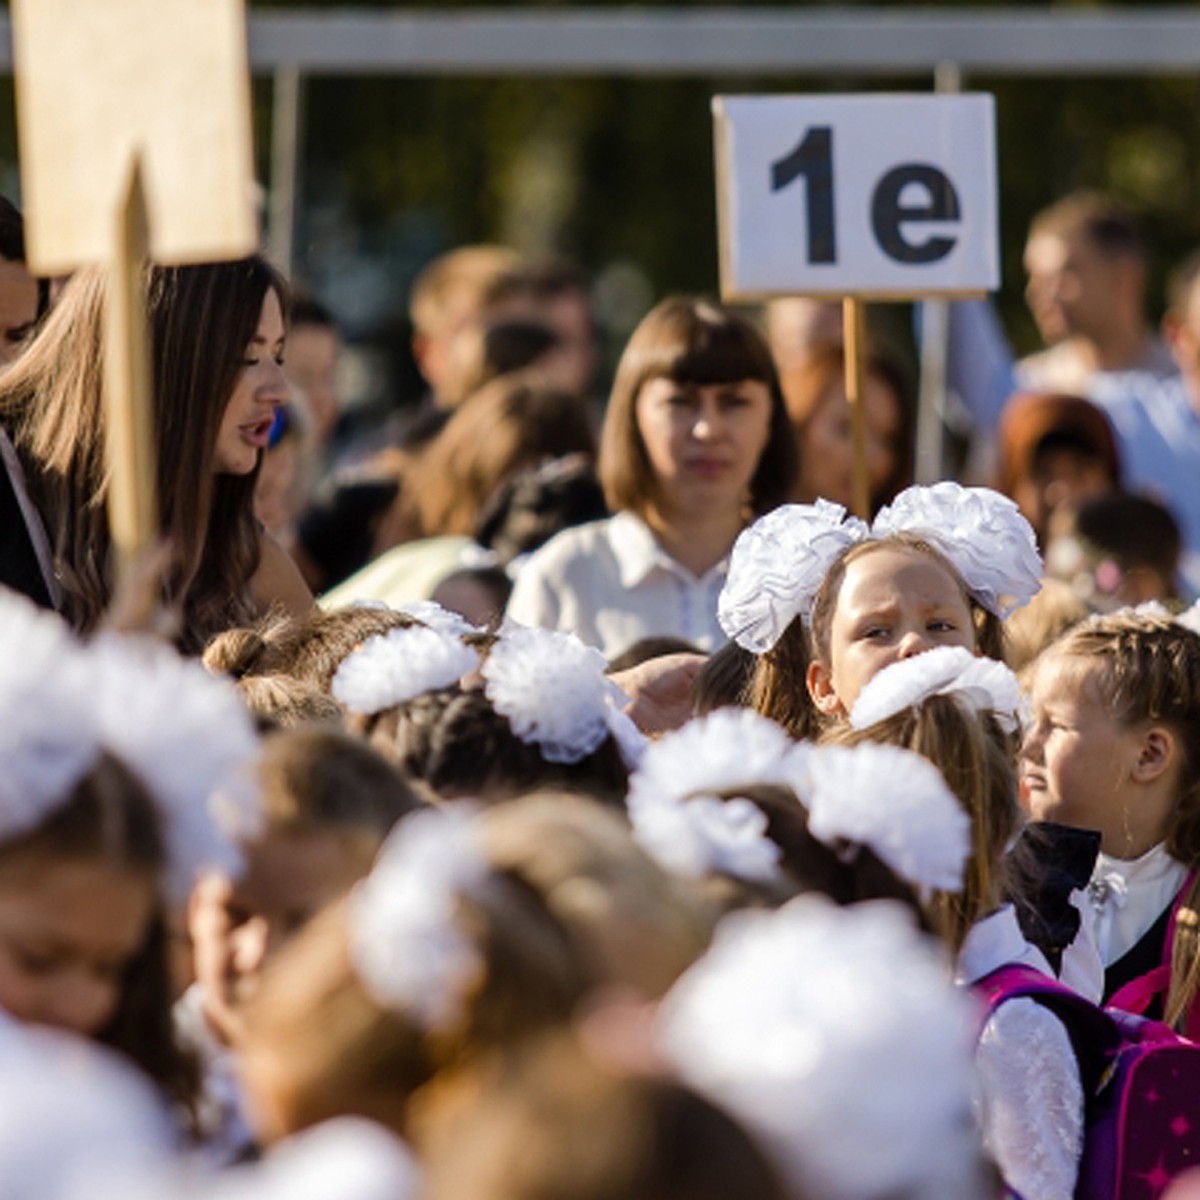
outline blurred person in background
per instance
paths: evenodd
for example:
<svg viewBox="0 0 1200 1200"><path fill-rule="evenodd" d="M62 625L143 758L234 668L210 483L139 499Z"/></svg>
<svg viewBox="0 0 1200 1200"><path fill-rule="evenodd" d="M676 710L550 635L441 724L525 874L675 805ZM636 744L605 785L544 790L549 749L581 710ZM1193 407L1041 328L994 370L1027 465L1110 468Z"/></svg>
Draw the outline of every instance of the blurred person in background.
<svg viewBox="0 0 1200 1200"><path fill-rule="evenodd" d="M717 602L734 539L747 523L787 499L795 482L796 448L776 370L765 341L751 324L728 310L698 297L674 297L657 304L634 331L619 363L601 437L600 475L612 517L564 531L531 556L518 575L508 612L519 623L573 632L611 659L644 637L677 635L707 650L726 641L717 621Z"/></svg>
<svg viewBox="0 0 1200 1200"><path fill-rule="evenodd" d="M1028 392L1015 394L1004 408L998 432L998 468L994 486L1015 500L1035 530L1040 545L1045 546L1054 512L1064 506L1074 506L1086 499L1118 487L1121 481L1120 462L1112 427L1100 408L1077 396Z"/></svg>
<svg viewBox="0 0 1200 1200"><path fill-rule="evenodd" d="M1019 361L1016 368L1018 380L1026 388L1088 396L1094 374L1135 371L1166 379L1178 371L1165 343L1156 335L1146 316L1147 253L1141 230L1133 216L1111 198L1091 191L1069 194L1034 217L1023 257L1028 277L1026 301L1047 349Z"/></svg>
<svg viewBox="0 0 1200 1200"><path fill-rule="evenodd" d="M781 370L781 385L799 450L799 468L793 499L807 504L822 497L851 509L853 502L853 461L852 410L846 396L844 352L839 343L812 348L804 365ZM864 365L864 400L868 480L872 514L912 482L914 427L914 415L907 382L895 361L881 349L872 349Z"/></svg>

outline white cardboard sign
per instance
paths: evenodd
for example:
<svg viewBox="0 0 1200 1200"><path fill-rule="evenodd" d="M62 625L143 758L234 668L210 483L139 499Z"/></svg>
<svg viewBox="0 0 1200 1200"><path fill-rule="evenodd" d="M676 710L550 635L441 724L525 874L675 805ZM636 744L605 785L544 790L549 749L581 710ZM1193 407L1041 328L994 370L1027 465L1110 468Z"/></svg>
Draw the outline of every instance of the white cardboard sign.
<svg viewBox="0 0 1200 1200"><path fill-rule="evenodd" d="M158 262L173 263L239 257L257 246L244 0L13 0L12 6L22 190L29 267L48 276L111 258L119 196L128 182L132 153L140 153L149 215L151 256Z"/></svg>
<svg viewBox="0 0 1200 1200"><path fill-rule="evenodd" d="M714 98L722 296L731 300L802 294L899 298L945 294L978 294L1000 287L994 103L991 95L911 96L874 94L858 96L747 96Z"/></svg>

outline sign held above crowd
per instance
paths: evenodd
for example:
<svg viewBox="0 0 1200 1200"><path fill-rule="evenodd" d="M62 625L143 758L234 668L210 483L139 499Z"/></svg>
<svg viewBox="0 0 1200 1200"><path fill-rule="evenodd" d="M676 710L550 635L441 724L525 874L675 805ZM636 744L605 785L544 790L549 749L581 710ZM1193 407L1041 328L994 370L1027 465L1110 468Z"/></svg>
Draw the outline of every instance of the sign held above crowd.
<svg viewBox="0 0 1200 1200"><path fill-rule="evenodd" d="M158 538L150 361L141 274L146 261L175 264L242 257L257 245L244 0L12 0L19 147L28 265L37 274L54 276L96 263L108 271L105 322L105 398L111 480L108 501L118 571L123 571Z"/></svg>
<svg viewBox="0 0 1200 1200"><path fill-rule="evenodd" d="M861 397L865 337L864 300L979 296L1000 287L994 100L990 95L920 96L878 94L853 96L734 96L714 98L721 292L724 301L750 301L801 295L843 299L847 392L853 413L855 511L862 517L870 516Z"/></svg>

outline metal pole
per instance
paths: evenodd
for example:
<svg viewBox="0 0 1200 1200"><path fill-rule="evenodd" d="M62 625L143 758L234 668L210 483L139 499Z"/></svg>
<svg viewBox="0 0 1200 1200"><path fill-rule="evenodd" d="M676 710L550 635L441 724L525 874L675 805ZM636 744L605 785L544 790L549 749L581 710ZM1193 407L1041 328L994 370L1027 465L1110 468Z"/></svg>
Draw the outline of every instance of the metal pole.
<svg viewBox="0 0 1200 1200"><path fill-rule="evenodd" d="M949 304L943 300L921 301L921 333L919 351L920 376L915 467L916 483L931 484L941 480L945 469L944 447L947 367L949 344ZM961 71L955 63L940 63L935 72L935 91L942 94L959 92L962 85Z"/></svg>
<svg viewBox="0 0 1200 1200"><path fill-rule="evenodd" d="M299 207L303 109L303 77L297 66L280 66L274 73L272 116L271 165L267 249L268 256L289 278L295 273L295 226Z"/></svg>

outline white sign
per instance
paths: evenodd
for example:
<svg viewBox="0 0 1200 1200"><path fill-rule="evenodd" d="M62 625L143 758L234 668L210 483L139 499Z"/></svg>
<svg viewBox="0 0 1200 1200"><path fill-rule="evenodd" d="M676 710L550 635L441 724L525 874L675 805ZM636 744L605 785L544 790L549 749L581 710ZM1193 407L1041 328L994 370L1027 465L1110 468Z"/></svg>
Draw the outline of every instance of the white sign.
<svg viewBox="0 0 1200 1200"><path fill-rule="evenodd" d="M158 262L171 263L238 257L257 247L244 0L15 0L12 5L21 178L29 266L38 274L62 274L84 263L111 259L118 201L128 181L133 153L140 155L149 217L151 254Z"/></svg>
<svg viewBox="0 0 1200 1200"><path fill-rule="evenodd" d="M994 105L991 95L905 96L875 94L867 96L750 96L714 98L722 296L729 300L803 294L900 298L944 294L979 294L1000 287Z"/></svg>

